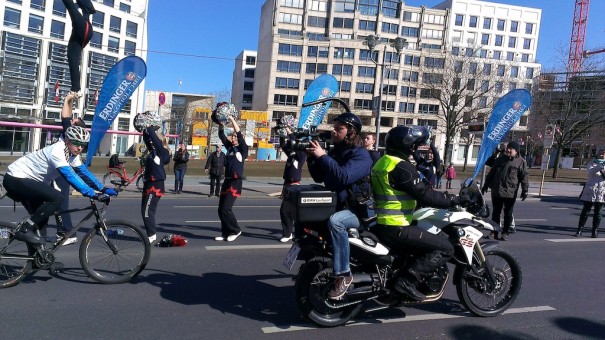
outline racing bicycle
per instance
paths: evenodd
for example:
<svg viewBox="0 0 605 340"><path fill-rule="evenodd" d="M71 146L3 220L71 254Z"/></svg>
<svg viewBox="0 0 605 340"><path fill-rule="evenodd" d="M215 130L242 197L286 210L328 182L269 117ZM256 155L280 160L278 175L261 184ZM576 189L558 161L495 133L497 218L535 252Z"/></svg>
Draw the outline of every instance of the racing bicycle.
<svg viewBox="0 0 605 340"><path fill-rule="evenodd" d="M83 238L79 248L79 257L80 263L87 276L98 282L110 284L125 283L138 275L146 266L150 257L151 247L146 233L139 227L128 221L120 220L105 220L104 216L110 201L109 196L104 195L99 198L99 204L92 198L88 206L55 212L55 217L65 214L83 211L89 211L79 223L63 237L55 240L49 240L43 245L34 245L14 238L15 233L19 231L19 226L6 222L0 222L0 288L7 288L16 285L33 270L49 270L53 272L60 269L62 265L55 261L55 254L63 245L68 238L75 237L77 231L89 220L94 217L95 223ZM58 227L62 226L61 218L57 218Z"/></svg>

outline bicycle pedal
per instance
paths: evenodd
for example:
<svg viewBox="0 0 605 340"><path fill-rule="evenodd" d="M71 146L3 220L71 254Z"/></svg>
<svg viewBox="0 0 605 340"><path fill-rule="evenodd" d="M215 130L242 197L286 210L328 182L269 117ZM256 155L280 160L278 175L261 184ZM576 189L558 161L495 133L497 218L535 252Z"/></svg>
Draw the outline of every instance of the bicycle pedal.
<svg viewBox="0 0 605 340"><path fill-rule="evenodd" d="M49 269L51 273L56 273L63 270L65 267L65 265L61 262L55 262L51 267L50 269Z"/></svg>

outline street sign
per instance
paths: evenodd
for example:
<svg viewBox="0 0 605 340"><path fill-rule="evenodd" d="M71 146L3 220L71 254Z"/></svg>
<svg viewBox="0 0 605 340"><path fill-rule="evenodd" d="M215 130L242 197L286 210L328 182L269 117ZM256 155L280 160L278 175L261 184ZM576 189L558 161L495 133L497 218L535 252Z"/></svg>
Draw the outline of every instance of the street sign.
<svg viewBox="0 0 605 340"><path fill-rule="evenodd" d="M164 92L160 92L159 95L159 105L161 106L165 104L166 97Z"/></svg>
<svg viewBox="0 0 605 340"><path fill-rule="evenodd" d="M552 148L552 147L554 143L554 137L555 127L557 127L553 124L548 124L545 129L544 140L543 139L544 148Z"/></svg>

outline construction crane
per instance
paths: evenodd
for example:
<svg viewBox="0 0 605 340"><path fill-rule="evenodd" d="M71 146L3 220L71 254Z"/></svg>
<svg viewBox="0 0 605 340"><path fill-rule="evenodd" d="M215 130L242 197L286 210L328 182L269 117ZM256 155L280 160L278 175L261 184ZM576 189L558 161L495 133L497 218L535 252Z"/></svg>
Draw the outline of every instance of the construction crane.
<svg viewBox="0 0 605 340"><path fill-rule="evenodd" d="M602 49L594 50L593 51L589 50L585 50L583 54L583 57L586 58L590 56L591 55L603 53L605 53L605 48Z"/></svg>
<svg viewBox="0 0 605 340"><path fill-rule="evenodd" d="M583 58L585 53L584 48L589 6L590 0L576 0L575 3L574 15L572 29L569 54L567 69L568 78L572 76L581 70Z"/></svg>

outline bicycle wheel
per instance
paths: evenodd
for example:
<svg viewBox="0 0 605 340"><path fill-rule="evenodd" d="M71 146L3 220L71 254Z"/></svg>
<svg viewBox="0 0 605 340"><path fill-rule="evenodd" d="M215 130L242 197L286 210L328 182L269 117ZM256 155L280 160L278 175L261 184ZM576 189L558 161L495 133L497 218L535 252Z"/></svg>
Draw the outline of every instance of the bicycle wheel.
<svg viewBox="0 0 605 340"><path fill-rule="evenodd" d="M0 199L3 199L6 195L6 191L3 186L3 184L4 174L0 174Z"/></svg>
<svg viewBox="0 0 605 340"><path fill-rule="evenodd" d="M151 248L146 233L138 227L127 221L106 221L107 232L97 227L91 229L85 236L80 246L79 252L80 262L84 270L89 277L99 282L113 284L127 282L137 275L145 268L150 256ZM107 243L104 239L102 232L107 235Z"/></svg>
<svg viewBox="0 0 605 340"><path fill-rule="evenodd" d="M35 249L24 242L13 238L15 228L17 227L5 222L0 222L0 288L6 288L11 287L17 284L31 271L32 265L32 260L27 258L34 255Z"/></svg>
<svg viewBox="0 0 605 340"><path fill-rule="evenodd" d="M136 182L136 186L139 192L142 192L143 190L144 183L142 174L141 176L139 176Z"/></svg>

